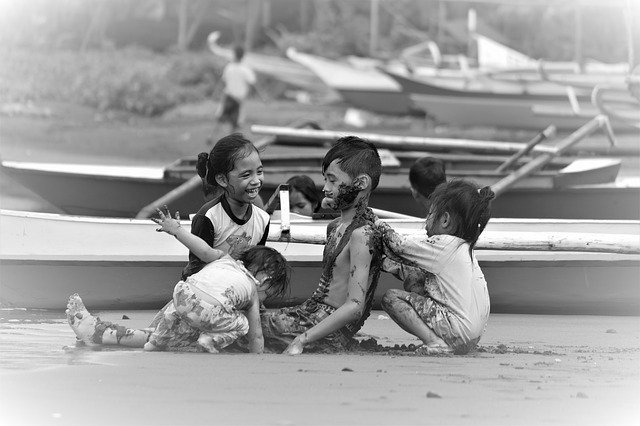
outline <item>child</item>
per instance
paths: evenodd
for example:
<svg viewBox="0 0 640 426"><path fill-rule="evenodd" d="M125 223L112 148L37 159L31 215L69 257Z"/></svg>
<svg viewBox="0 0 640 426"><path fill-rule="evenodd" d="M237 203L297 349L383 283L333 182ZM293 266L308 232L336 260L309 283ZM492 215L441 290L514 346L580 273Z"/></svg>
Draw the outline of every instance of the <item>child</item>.
<svg viewBox="0 0 640 426"><path fill-rule="evenodd" d="M205 186L209 186L218 191L220 195L203 205L192 219L191 232L219 251L210 258L201 260L193 253L189 252L189 262L183 270L183 279L198 271L206 264L226 254L236 257L249 246L265 244L269 230L270 217L265 211L253 205L258 197L264 179L263 168L258 151L253 144L240 133L234 133L221 138L212 149L210 154L202 153L198 154L197 171Z"/></svg>
<svg viewBox="0 0 640 426"><path fill-rule="evenodd" d="M445 165L443 161L437 158L425 156L416 160L409 170L409 178L412 195L418 204L425 208L425 213L428 213L430 204L429 197L438 185L446 181Z"/></svg>
<svg viewBox="0 0 640 426"><path fill-rule="evenodd" d="M268 236L270 219L269 215L253 203L258 199L263 180L263 167L257 150L253 144L241 134L236 133L225 136L218 141L209 154L203 152L198 155L197 172L202 179L205 192L209 189L218 195L203 205L192 219L191 232L216 250L208 252L206 258L201 258L190 250L188 263L183 270L181 279L184 280L201 269L208 263L218 259L227 254L234 258L251 246L265 244ZM152 328L156 326L161 316L160 312L150 324Z"/></svg>
<svg viewBox="0 0 640 426"><path fill-rule="evenodd" d="M308 175L297 175L288 179L286 183L290 186L289 195L290 212L306 216L311 216L319 210L321 201L319 193L313 180ZM278 190L276 190L265 207L265 211L271 214L280 206L278 194Z"/></svg>
<svg viewBox="0 0 640 426"><path fill-rule="evenodd" d="M225 66L221 79L224 85L223 96L221 104L216 117L217 123L228 122L230 125L230 132L234 132L238 130L242 115L242 102L248 97L251 88L255 86L257 80L254 71L249 67L242 63L244 55L244 49L237 45L233 50L233 59ZM208 41L210 49L214 50L213 43L215 46L219 34L215 32L209 35ZM210 143L214 140L217 124L215 124L208 142Z"/></svg>
<svg viewBox="0 0 640 426"><path fill-rule="evenodd" d="M160 320L154 330L146 329L136 330L101 320L88 312L77 293L69 298L66 312L68 321L80 341L90 345L117 345L141 348L148 351L197 346L211 353L216 353L242 336L247 335L249 340L249 350L253 353L263 353L264 345L259 314L260 304L268 297L282 295L287 289L290 273L286 260L273 248L257 246L244 251L237 261L227 255L207 265L184 281L178 282L174 289L172 302L163 310ZM181 240L198 240L200 246L193 249L203 251L212 250L207 244L178 226L166 222L164 217L159 222L165 231L171 233Z"/></svg>
<svg viewBox="0 0 640 426"><path fill-rule="evenodd" d="M272 349L279 350L286 347L285 353L293 355L301 353L305 347L316 349L348 349L354 341L352 337L361 327L370 312L373 296L380 272L381 248L373 232L374 215L368 207L370 192L377 187L381 172L380 158L374 145L359 138L350 136L339 139L324 157L322 168L325 182L323 190L327 204L340 211L341 216L330 223L327 228L327 241L323 255L323 270L318 288L308 300L298 306L264 311L261 316L265 344Z"/></svg>
<svg viewBox="0 0 640 426"><path fill-rule="evenodd" d="M486 281L473 252L474 245L490 219L491 203L494 195L489 186L479 189L472 183L462 180L456 180L439 185L431 196L431 205L426 224L426 234L399 235L379 219L375 225L381 232L386 254L411 267L424 270L423 291L419 293L392 289L386 292L382 301L382 307L401 328L421 339L425 345L420 351L427 354L450 353L463 354L475 347L485 329L489 314L490 304Z"/></svg>

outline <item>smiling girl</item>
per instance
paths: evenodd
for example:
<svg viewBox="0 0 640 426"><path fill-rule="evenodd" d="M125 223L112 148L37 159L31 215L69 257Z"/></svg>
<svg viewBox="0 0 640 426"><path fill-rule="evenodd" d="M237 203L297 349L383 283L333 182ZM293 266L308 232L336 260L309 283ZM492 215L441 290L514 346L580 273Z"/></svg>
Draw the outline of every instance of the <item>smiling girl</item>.
<svg viewBox="0 0 640 426"><path fill-rule="evenodd" d="M202 206L193 218L191 226L191 233L199 237L215 250L210 252L209 257L203 259L190 252L189 261L183 271L182 280L201 269L206 264L228 254L234 258L251 246L265 244L268 235L270 217L266 212L253 204L258 197L264 179L263 168L258 151L252 143L241 134L234 133L220 139L209 154L203 153L198 155L197 172L205 184L222 193Z"/></svg>

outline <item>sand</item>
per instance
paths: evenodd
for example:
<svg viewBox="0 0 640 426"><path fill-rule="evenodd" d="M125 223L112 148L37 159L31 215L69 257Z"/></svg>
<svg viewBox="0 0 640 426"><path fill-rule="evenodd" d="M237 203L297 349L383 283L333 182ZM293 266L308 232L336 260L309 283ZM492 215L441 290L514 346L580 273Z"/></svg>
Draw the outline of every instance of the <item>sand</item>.
<svg viewBox="0 0 640 426"><path fill-rule="evenodd" d="M640 420L640 320L636 317L492 315L479 351L466 356L432 357L406 355L406 350L381 353L305 354L296 357L274 354L145 353L139 350L123 349L94 350L75 348L75 337L61 313L0 310L0 424L14 425L237 424L384 424L555 425L638 424ZM413 337L398 328L382 311L374 311L361 332L386 346L418 343ZM101 318L144 327L153 315L152 311L101 312ZM123 313L131 319L121 320Z"/></svg>

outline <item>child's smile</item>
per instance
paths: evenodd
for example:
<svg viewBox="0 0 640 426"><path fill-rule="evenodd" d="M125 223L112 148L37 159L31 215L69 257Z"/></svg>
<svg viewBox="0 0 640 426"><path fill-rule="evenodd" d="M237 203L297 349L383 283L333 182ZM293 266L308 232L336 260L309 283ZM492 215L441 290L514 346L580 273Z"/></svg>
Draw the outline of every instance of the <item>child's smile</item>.
<svg viewBox="0 0 640 426"><path fill-rule="evenodd" d="M257 152L253 151L247 156L236 161L235 168L228 173L227 180L227 188L229 195L239 202L250 203L257 198L264 179L263 168L261 161Z"/></svg>

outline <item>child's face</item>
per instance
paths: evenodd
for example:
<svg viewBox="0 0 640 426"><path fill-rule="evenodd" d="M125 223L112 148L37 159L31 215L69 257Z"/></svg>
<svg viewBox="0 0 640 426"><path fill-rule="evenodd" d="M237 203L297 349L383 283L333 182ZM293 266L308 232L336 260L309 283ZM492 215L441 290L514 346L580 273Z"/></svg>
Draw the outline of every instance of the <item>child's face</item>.
<svg viewBox="0 0 640 426"><path fill-rule="evenodd" d="M266 300L267 296L268 282L266 281L270 278L266 272L262 271L254 275L259 282L260 283L257 287L258 297L261 304Z"/></svg>
<svg viewBox="0 0 640 426"><path fill-rule="evenodd" d="M300 192L294 189L291 189L289 197L290 211L298 214L308 216L312 216L314 207L310 201Z"/></svg>
<svg viewBox="0 0 640 426"><path fill-rule="evenodd" d="M253 202L257 198L264 179L262 163L257 152L252 150L250 154L237 160L234 169L229 172L226 179L227 184L225 188L230 197L239 202L248 204Z"/></svg>
<svg viewBox="0 0 640 426"><path fill-rule="evenodd" d="M324 185L323 190L325 197L323 205L327 205L336 210L344 210L354 205L357 197L361 189L355 185L354 179L351 177L339 167L339 160L333 160L323 173L324 179Z"/></svg>

